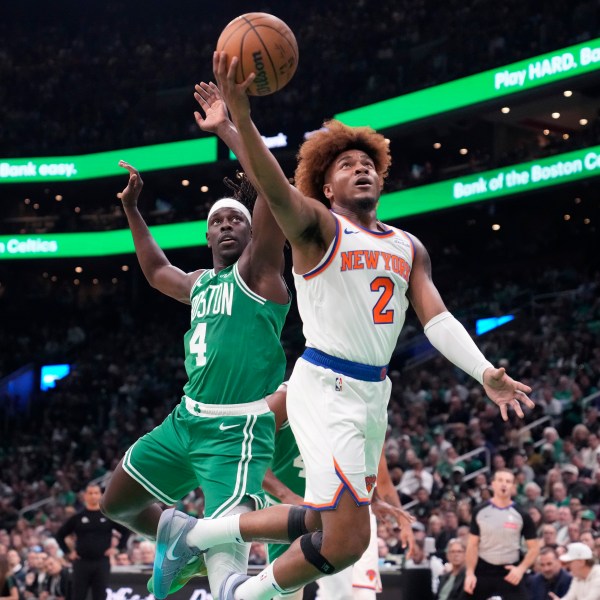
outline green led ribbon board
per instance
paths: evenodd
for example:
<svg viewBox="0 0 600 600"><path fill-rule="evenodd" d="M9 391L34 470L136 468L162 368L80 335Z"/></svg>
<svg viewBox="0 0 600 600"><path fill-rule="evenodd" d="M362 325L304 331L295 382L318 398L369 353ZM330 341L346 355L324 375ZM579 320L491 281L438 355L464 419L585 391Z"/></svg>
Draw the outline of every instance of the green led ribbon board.
<svg viewBox="0 0 600 600"><path fill-rule="evenodd" d="M381 220L390 221L400 218L526 192L600 175L600 145L538 160L497 169L383 195L380 200L378 215ZM64 234L0 235L0 260L15 259L83 257L134 253L134 248L130 232L126 229L107 232L97 232ZM206 220L185 223L157 226L150 228L157 242L165 250L206 245Z"/></svg>
<svg viewBox="0 0 600 600"><path fill-rule="evenodd" d="M145 172L215 162L217 158L217 137L210 137L142 147L124 149L84 155L55 157L47 157L12 159L0 159L0 183L23 183L59 181L79 181L121 175L126 172L117 163L122 159L133 165L143 173Z"/></svg>
<svg viewBox="0 0 600 600"><path fill-rule="evenodd" d="M383 129L403 124L509 95L559 81L565 81L577 76L600 69L600 37L590 41L470 76L337 114L335 118L350 126L369 126L375 129Z"/></svg>

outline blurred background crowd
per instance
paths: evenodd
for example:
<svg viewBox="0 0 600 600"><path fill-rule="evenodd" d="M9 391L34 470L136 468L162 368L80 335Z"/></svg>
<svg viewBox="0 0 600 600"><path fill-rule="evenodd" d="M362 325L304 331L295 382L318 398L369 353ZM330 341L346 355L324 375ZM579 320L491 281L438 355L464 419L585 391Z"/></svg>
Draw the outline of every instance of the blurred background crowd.
<svg viewBox="0 0 600 600"><path fill-rule="evenodd" d="M473 507L490 496L489 483L495 468L508 467L516 474L516 500L530 512L542 542L560 554L568 543L581 541L600 558L600 273L596 229L562 215L599 212L592 187L584 185L550 204L539 192L521 203L491 203L448 214L413 217L400 225L423 240L432 257L435 280L450 310L472 330L477 318L511 314L514 320L476 339L487 358L532 387L537 408L504 424L477 384L440 357L429 346L414 315L408 318L391 365L393 388L384 454L400 499L418 519L414 526L419 551L411 564L436 569L450 558L445 552L450 540L466 540ZM0 263L0 380L27 366L68 361L72 372L49 390L22 397L0 387L0 554L6 557L22 598L48 600L48 581L70 563L54 538L61 524L81 507L81 492L89 481L104 482L132 441L161 422L179 400L185 379L181 343L189 311L149 289L132 256L81 263L84 275L74 276L71 265L18 261L18 268ZM66 11L40 9L26 13L28 2L7 6L1 22L0 77L12 84L0 87L0 155L16 157L93 152L197 137L189 94L196 79L210 79L210 58L218 32L234 15L226 4L212 6L207 20L188 2L151 5L125 20L121 4L108 1L94 19L76 3ZM300 68L292 84L275 96L259 100L256 120L263 133L275 134L281 126L301 134L337 112L495 67L594 37L598 30L598 3L493 1L432 3L425 0L382 1L371 11L366 0L349 5L308 1L300 3L263 3L258 9L277 14L293 27L301 46ZM579 135L534 138L534 144L493 152L484 139L459 166L464 173L599 142L598 121ZM107 229L125 226L120 210L97 190L90 191L87 212L107 218L85 221L71 216L45 223L2 220L2 233ZM411 146L392 139L393 168L388 186L392 191L446 177L458 159L411 158ZM158 183L144 193L151 223L201 218L219 193L218 185L202 200L173 195L165 199ZM133 535L122 553L115 536L112 565L151 565L153 545ZM382 521L379 526L381 560L396 564L402 555L396 524ZM293 310L282 339L291 367L304 345L297 314ZM205 249L169 253L172 262L189 270L211 260ZM183 510L201 516L204 498L200 489L180 502ZM111 181L98 186L116 193L126 181ZM25 210L21 202L6 203L13 217ZM497 235L486 226L494 221L507 224ZM265 559L261 546L254 546L253 561ZM59 214L55 204L47 204L46 215Z"/></svg>

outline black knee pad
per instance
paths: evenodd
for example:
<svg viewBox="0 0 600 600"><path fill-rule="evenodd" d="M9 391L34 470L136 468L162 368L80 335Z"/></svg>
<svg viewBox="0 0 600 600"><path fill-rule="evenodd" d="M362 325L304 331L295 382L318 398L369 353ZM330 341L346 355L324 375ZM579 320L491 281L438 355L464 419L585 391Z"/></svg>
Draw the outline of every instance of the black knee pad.
<svg viewBox="0 0 600 600"><path fill-rule="evenodd" d="M305 516L307 512L306 508L298 506L291 506L288 517L288 533L289 541L292 542L303 535L309 533L305 523Z"/></svg>
<svg viewBox="0 0 600 600"><path fill-rule="evenodd" d="M322 539L323 535L322 531L318 531L311 534L310 533L303 535L300 539L300 546L306 560L322 573L329 576L335 572L335 568L320 552L322 544Z"/></svg>

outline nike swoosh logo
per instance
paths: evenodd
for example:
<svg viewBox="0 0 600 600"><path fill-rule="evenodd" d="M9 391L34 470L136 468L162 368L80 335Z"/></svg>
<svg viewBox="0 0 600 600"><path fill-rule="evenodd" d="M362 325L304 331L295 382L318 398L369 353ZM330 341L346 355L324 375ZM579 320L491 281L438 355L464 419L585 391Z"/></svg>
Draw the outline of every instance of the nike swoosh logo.
<svg viewBox="0 0 600 600"><path fill-rule="evenodd" d="M344 233L349 234L355 234L359 233L358 231L350 230L346 228L344 229Z"/></svg>
<svg viewBox="0 0 600 600"><path fill-rule="evenodd" d="M179 556L174 556L173 551L178 542L182 535L184 530L184 527L182 527L178 535L171 545L169 547L166 554L167 559L174 561L179 559Z"/></svg>
<svg viewBox="0 0 600 600"><path fill-rule="evenodd" d="M220 430L223 431L234 428L239 426L239 424L229 425L227 426L223 423L221 423L219 427Z"/></svg>

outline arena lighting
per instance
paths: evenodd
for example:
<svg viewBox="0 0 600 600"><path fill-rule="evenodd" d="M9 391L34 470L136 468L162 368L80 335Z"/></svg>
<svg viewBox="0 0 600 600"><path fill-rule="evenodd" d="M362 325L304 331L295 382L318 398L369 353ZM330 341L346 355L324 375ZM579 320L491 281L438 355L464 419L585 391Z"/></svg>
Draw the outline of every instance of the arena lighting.
<svg viewBox="0 0 600 600"><path fill-rule="evenodd" d="M478 336L488 332L509 322L515 319L514 315L503 315L505 316L477 319L476 322L476 335Z"/></svg>
<svg viewBox="0 0 600 600"><path fill-rule="evenodd" d="M117 165L120 159L126 160L142 172L146 172L214 162L217 160L217 138L213 136L203 138L142 147L129 148L85 155L4 159L0 159L0 183L24 183L54 181L77 181L122 175L127 172Z"/></svg>
<svg viewBox="0 0 600 600"><path fill-rule="evenodd" d="M349 125L369 125L377 129L384 129L462 108L559 81L563 81L600 69L600 37L586 42L415 92L337 114L336 118ZM126 160L144 172L208 163L217 161L217 137L211 136L197 139L83 155L27 158L0 158L0 183L88 180L122 174L124 170L117 165L120 159ZM287 137L283 132L264 138L270 148L287 147ZM303 134L306 140L314 131ZM230 159L236 158L230 153Z"/></svg>
<svg viewBox="0 0 600 600"><path fill-rule="evenodd" d="M288 136L281 132L274 136L269 136L261 135L262 138L267 148L272 149L282 148L287 147L288 143ZM237 157L235 155L230 149L229 154L229 159L233 160ZM305 139L307 134L305 132Z"/></svg>
<svg viewBox="0 0 600 600"><path fill-rule="evenodd" d="M368 125L376 129L383 129L422 119L491 100L498 99L520 92L560 81L566 81L578 76L600 69L600 37L592 40L456 80L337 114L335 118L351 126L361 126Z"/></svg>
<svg viewBox="0 0 600 600"><path fill-rule="evenodd" d="M65 377L70 373L70 364L60 364L56 365L45 365L41 367L40 380L40 391L45 391L56 386L56 381Z"/></svg>
<svg viewBox="0 0 600 600"><path fill-rule="evenodd" d="M383 195L380 199L378 217L384 221L445 209L554 186L600 175L600 145L537 160L465 176ZM123 229L113 231L57 234L0 235L0 260L16 259L82 257L126 254L134 252L130 229ZM206 221L196 221L150 227L159 246L164 250L202 246L206 245Z"/></svg>

